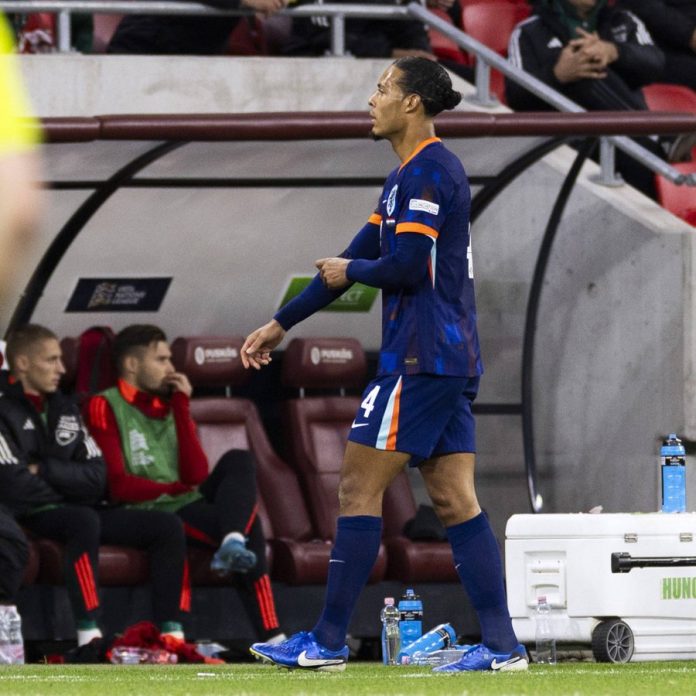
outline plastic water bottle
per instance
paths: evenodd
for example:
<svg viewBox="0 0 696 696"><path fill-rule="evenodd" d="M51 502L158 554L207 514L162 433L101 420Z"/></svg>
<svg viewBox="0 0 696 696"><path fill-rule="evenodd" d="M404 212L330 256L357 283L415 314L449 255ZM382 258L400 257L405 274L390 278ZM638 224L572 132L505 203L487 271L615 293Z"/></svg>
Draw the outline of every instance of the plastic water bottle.
<svg viewBox="0 0 696 696"><path fill-rule="evenodd" d="M664 442L661 448L660 455L661 488L662 498L661 510L668 513L681 512L686 512L686 464L685 449L681 441L675 433L671 433Z"/></svg>
<svg viewBox="0 0 696 696"><path fill-rule="evenodd" d="M551 608L547 601L546 596L539 596L537 605L535 621L536 629L536 662L542 664L556 664L556 642L553 633L551 613Z"/></svg>
<svg viewBox="0 0 696 696"><path fill-rule="evenodd" d="M382 657L384 665L396 665L400 646L399 611L395 604L395 600L391 596L384 599L384 606L381 612L382 630Z"/></svg>
<svg viewBox="0 0 696 696"><path fill-rule="evenodd" d="M418 666L430 666L434 667L458 661L472 645L454 645L450 647L432 652L418 651L413 654L407 664Z"/></svg>
<svg viewBox="0 0 696 696"><path fill-rule="evenodd" d="M401 650L398 657L398 664L411 664L413 656L418 652L431 653L440 650L446 649L453 646L456 640L456 634L452 626L448 623L444 624L440 624L423 635L415 641Z"/></svg>
<svg viewBox="0 0 696 696"><path fill-rule="evenodd" d="M7 605L0 605L0 664L12 664L12 659L11 648L9 638L9 629L10 607Z"/></svg>
<svg viewBox="0 0 696 696"><path fill-rule="evenodd" d="M422 636L422 632L423 605L420 598L412 588L407 588L399 603L398 607L400 615L400 637L402 650Z"/></svg>
<svg viewBox="0 0 696 696"><path fill-rule="evenodd" d="M9 619L8 623L9 629L8 633L9 637L9 645L12 664L25 664L25 657L22 630L22 620L16 606L9 606Z"/></svg>
<svg viewBox="0 0 696 696"><path fill-rule="evenodd" d="M15 605L0 605L0 664L24 664L24 650L21 627L21 618Z"/></svg>
<svg viewBox="0 0 696 696"><path fill-rule="evenodd" d="M178 660L177 654L163 649L150 649L134 646L118 646L111 649L110 661L113 664L133 665L138 664L176 664Z"/></svg>

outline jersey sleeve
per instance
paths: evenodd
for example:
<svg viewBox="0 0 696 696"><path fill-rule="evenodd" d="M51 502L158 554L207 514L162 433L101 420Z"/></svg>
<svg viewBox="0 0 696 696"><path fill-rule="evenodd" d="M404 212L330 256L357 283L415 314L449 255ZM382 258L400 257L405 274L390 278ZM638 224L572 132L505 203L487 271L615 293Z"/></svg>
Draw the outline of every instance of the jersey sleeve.
<svg viewBox="0 0 696 696"><path fill-rule="evenodd" d="M454 183L452 178L442 166L435 162L426 160L417 166L413 166L413 171L402 181L400 196L401 202L395 230L395 234L410 233L426 235L432 239L437 239L450 207L454 192Z"/></svg>

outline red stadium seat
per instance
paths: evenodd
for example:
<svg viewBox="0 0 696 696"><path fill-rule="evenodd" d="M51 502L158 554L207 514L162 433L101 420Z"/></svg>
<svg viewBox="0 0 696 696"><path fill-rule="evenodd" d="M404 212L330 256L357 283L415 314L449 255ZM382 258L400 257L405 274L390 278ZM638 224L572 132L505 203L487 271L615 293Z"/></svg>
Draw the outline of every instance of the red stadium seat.
<svg viewBox="0 0 696 696"><path fill-rule="evenodd" d="M74 391L79 401L83 401L88 397L112 386L116 383L116 374L111 355L111 349L114 337L112 329L106 326L94 326L87 329L77 338L69 337L63 338L60 343L66 372L61 382L63 388Z"/></svg>
<svg viewBox="0 0 696 696"><path fill-rule="evenodd" d="M502 56L506 56L507 52L509 37L517 23L529 16L530 10L529 5L498 0L492 0L471 4L465 4L462 9L462 21L465 32ZM496 95L501 102L505 103L505 91L503 74L495 70L491 70L491 92Z"/></svg>
<svg viewBox="0 0 696 696"><path fill-rule="evenodd" d="M677 112L696 113L696 92L685 86L662 83L656 83L645 86L642 90L648 107L652 111L660 111ZM692 160L696 160L696 146L692 150Z"/></svg>
<svg viewBox="0 0 696 696"><path fill-rule="evenodd" d="M303 480L319 532L323 535L333 535L338 508L337 490L344 449L350 427L360 403L359 396L322 396L303 396L288 401L285 406L286 429L291 460ZM402 535L404 523L415 516L416 507L408 478L403 472L385 493L383 514L384 518L384 543L387 548L387 577L405 582L456 580L449 545L435 542L413 542ZM358 341L351 338L295 338L288 346L283 356L282 379L284 386L300 389L331 390L362 389L365 383L366 363L364 352Z"/></svg>
<svg viewBox="0 0 696 696"><path fill-rule="evenodd" d="M257 475L260 498L259 514L273 553L272 576L289 584L320 584L326 581L331 545L317 535L312 525L305 501L294 473L277 455L273 449L254 403L247 399L235 397L195 397L191 402L191 410L202 444L211 464L215 463L224 452L231 448L249 449L254 455L257 463ZM176 367L187 374L194 387L240 387L248 380L250 373L243 368L239 354L243 341L241 337L216 338L212 337L181 337L172 342L173 361Z"/></svg>
<svg viewBox="0 0 696 696"><path fill-rule="evenodd" d="M440 59L453 61L462 64L470 64L468 55L460 49L456 43L443 34L430 27L428 33L433 53ZM432 12L448 23L453 23L450 17L445 11L435 8L428 8Z"/></svg>
<svg viewBox="0 0 696 696"><path fill-rule="evenodd" d="M661 205L674 214L696 227L696 187L692 186L676 185L659 175L656 178L656 187L659 201ZM696 161L684 163L673 163L672 166L684 174L696 173Z"/></svg>
<svg viewBox="0 0 696 696"><path fill-rule="evenodd" d="M662 83L655 83L643 87L642 91L648 106L651 111L664 111L696 113L696 92L685 86Z"/></svg>

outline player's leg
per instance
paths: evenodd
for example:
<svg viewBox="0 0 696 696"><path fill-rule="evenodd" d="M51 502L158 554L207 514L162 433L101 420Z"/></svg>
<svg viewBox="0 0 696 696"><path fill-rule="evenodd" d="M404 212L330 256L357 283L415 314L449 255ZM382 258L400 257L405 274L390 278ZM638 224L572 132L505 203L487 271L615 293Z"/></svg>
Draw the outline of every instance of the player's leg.
<svg viewBox="0 0 696 696"><path fill-rule="evenodd" d="M274 598L269 576L265 552L265 540L259 519L255 515L248 531L250 548L255 549L253 566L229 575L230 583L236 586L246 612L260 639L268 640L281 633L276 614ZM183 520L188 543L212 549L218 548L223 532L220 526L220 517L216 506L204 499L200 499L179 509L176 514Z"/></svg>
<svg viewBox="0 0 696 696"><path fill-rule="evenodd" d="M211 569L218 574L225 575L234 572L244 572L256 566L258 552L265 553L265 540L261 547L257 543L255 548L247 548L247 538L256 519L258 504L255 460L250 451L234 449L227 452L222 456L207 479L201 485L199 489L208 503L214 507L220 535L220 543L211 563Z"/></svg>
<svg viewBox="0 0 696 696"><path fill-rule="evenodd" d="M345 639L347 628L356 603L372 569L380 547L382 525L381 516L383 492L403 467L411 455L393 451L385 451L348 441L346 448L339 487L340 516L337 521L336 535L330 561L325 602L321 617L312 631L299 633L280 645L254 644L250 650L255 656L282 666L338 671L344 669L348 655Z"/></svg>
<svg viewBox="0 0 696 696"><path fill-rule="evenodd" d="M470 453L458 453L433 458L421 466L421 471L436 512L445 526L452 549L455 565L461 581L478 616L482 634L482 644L474 647L457 662L437 669L446 672L498 669L507 670L526 669L528 664L527 652L519 644L514 632L508 610L504 585L502 563L498 545L487 518L478 505L474 485L474 455Z"/></svg>
<svg viewBox="0 0 696 696"><path fill-rule="evenodd" d="M28 543L24 534L14 519L4 512L0 512L0 604L14 604L25 570L29 555Z"/></svg>
<svg viewBox="0 0 696 696"><path fill-rule="evenodd" d="M148 554L152 591L153 616L162 633L184 638L181 621L181 611L190 611L190 589L186 567L186 541L181 519L171 512L111 507L99 511L101 522L101 543L127 546L145 550Z"/></svg>
<svg viewBox="0 0 696 696"><path fill-rule="evenodd" d="M97 624L99 605L98 588L97 584L98 552L100 540L100 522L97 512L90 507L66 505L33 514L21 519L22 524L28 529L39 536L58 541L64 544L64 573L66 585L77 627L78 644L83 645L102 635Z"/></svg>

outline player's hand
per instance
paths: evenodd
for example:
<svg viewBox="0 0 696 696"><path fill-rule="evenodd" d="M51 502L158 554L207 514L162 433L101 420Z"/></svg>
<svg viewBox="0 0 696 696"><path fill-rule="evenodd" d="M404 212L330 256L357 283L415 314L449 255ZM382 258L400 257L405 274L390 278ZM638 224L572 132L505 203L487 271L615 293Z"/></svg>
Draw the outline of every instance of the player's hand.
<svg viewBox="0 0 696 696"><path fill-rule="evenodd" d="M570 83L583 79L601 79L607 76L606 68L600 64L593 58L581 49L578 45L572 42L563 48L560 54L557 62L553 69L554 75L561 84Z"/></svg>
<svg viewBox="0 0 696 696"><path fill-rule="evenodd" d="M165 377L165 384L169 386L173 392L181 392L190 398L192 394L193 390L192 386L188 378L185 374L179 372L175 372Z"/></svg>
<svg viewBox="0 0 696 696"><path fill-rule="evenodd" d="M345 288L352 283L347 277L347 267L351 260L339 257L331 257L317 260L314 264L320 273L320 278L326 287L333 290Z"/></svg>
<svg viewBox="0 0 696 696"><path fill-rule="evenodd" d="M285 331L279 323L273 318L270 322L252 332L246 339L241 350L241 356L242 362L245 368L253 367L257 370L271 362L270 352L279 345L285 335Z"/></svg>
<svg viewBox="0 0 696 696"><path fill-rule="evenodd" d="M579 38L571 41L570 44L577 48L601 68L605 68L609 65L617 60L619 56L617 46L613 43L608 41L602 40L596 32L591 33L586 31L581 28L576 28Z"/></svg>

